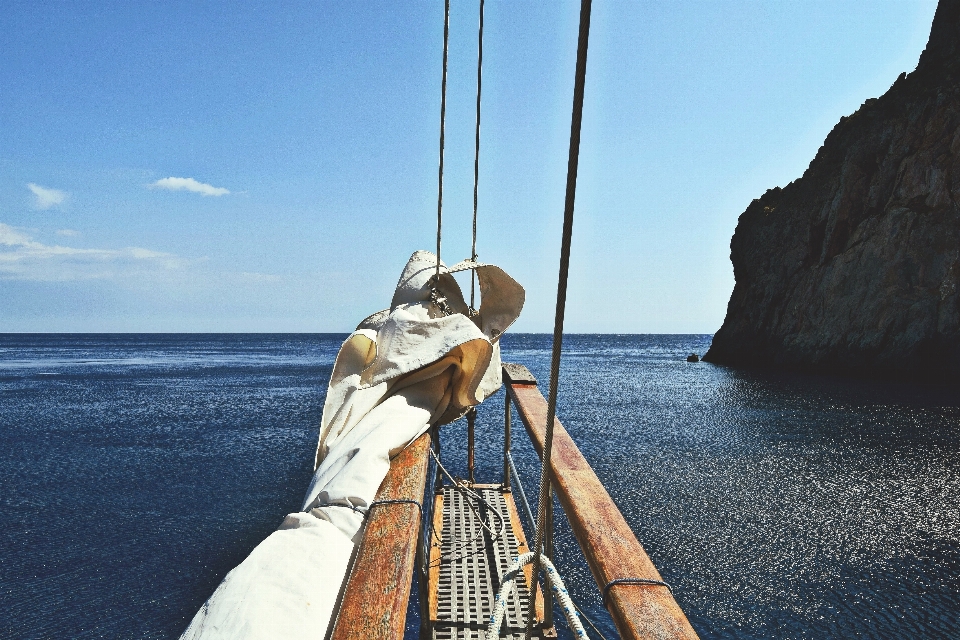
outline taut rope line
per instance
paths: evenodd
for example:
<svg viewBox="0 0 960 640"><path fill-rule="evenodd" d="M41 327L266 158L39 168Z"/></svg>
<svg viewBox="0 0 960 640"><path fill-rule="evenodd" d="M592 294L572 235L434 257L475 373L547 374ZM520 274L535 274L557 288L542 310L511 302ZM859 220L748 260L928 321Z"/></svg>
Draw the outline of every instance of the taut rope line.
<svg viewBox="0 0 960 640"><path fill-rule="evenodd" d="M482 61L483 55L484 0L480 0L479 11L478 46L477 84L476 107L475 148L472 232L472 241L471 260L475 262L477 258L476 246L477 242L478 181L479 177L480 128L481 118ZM475 271L471 270L471 289L470 308L475 310Z"/></svg>
<svg viewBox="0 0 960 640"><path fill-rule="evenodd" d="M445 0L443 57L442 70L442 87L440 121L439 154L438 189L437 232L437 254L436 276L439 280L440 271L441 251L442 211L444 156L446 90L447 80L450 0Z"/></svg>
<svg viewBox="0 0 960 640"><path fill-rule="evenodd" d="M535 607L541 564L541 553L546 523L546 503L550 498L550 471L563 330L576 187L589 33L591 9L591 0L581 0L581 6L570 142L559 275L551 365L551 373L539 496L537 528L535 534L531 594L525 636L526 640L530 640L535 616Z"/></svg>
<svg viewBox="0 0 960 640"><path fill-rule="evenodd" d="M479 11L478 48L476 111L475 148L473 202L472 237L471 260L476 262L478 195L480 138L482 73L483 43L484 9L484 0L480 0ZM477 412L475 406L467 412L468 428L468 463L469 481L474 482L474 443L475 425ZM470 276L471 280L470 299L470 315L474 314L476 310L475 295L476 271L471 269Z"/></svg>

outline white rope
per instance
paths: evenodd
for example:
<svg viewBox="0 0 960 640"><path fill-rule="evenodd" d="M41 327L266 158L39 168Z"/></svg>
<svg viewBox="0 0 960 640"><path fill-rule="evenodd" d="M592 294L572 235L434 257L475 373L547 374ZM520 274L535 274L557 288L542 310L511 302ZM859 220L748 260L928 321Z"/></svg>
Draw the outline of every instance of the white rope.
<svg viewBox="0 0 960 640"><path fill-rule="evenodd" d="M519 556L509 567L503 578L500 591L495 598L494 609L486 635L486 640L496 640L499 636L506 609L507 599L511 590L516 588L515 582L523 567L533 562L535 552L529 552ZM552 563L546 556L541 554L540 558L541 566L547 570L545 574L552 591L563 611L569 627L577 638L588 638L576 612L575 606L560 576Z"/></svg>

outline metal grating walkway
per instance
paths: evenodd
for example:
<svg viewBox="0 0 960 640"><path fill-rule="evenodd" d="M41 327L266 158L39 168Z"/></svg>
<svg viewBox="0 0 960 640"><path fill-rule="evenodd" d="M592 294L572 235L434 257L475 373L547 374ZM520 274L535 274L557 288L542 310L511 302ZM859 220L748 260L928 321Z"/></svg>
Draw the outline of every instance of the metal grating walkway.
<svg viewBox="0 0 960 640"><path fill-rule="evenodd" d="M502 491L499 485L473 485L473 489L497 511L506 524L504 535L497 539L480 524L484 522L494 534L500 530L501 522L486 505L471 499L448 485L436 497L433 528L440 538L439 543L434 535L430 556L430 613L433 638L440 640L469 639L482 640L492 612L495 594L499 591L502 576L513 559L528 550L511 493ZM524 637L523 622L529 599L527 584L518 580L519 600L515 590L508 600L507 613L501 634L501 638L520 639ZM543 601L538 595L538 605Z"/></svg>

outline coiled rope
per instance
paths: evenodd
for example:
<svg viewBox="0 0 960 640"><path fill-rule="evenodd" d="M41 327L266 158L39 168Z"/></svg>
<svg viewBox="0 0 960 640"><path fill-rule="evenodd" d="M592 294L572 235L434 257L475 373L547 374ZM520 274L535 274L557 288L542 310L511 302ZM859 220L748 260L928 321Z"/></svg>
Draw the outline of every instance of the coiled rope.
<svg viewBox="0 0 960 640"><path fill-rule="evenodd" d="M507 600L512 590L516 589L516 580L523 567L534 561L535 553L529 552L521 555L512 563L504 575L499 593L495 597L494 608L486 634L487 640L494 640L499 638L500 630L505 615ZM570 630L579 638L584 638L588 637L577 615L575 606L562 580L551 561L545 555L540 555L539 561L546 570L546 576L554 595L562 608ZM531 595L531 603L534 602L535 595Z"/></svg>
<svg viewBox="0 0 960 640"><path fill-rule="evenodd" d="M526 640L531 638L535 616L535 604L542 559L541 553L546 525L546 503L551 500L550 487L551 458L558 387L558 383L569 266L569 260L576 188L588 45L591 10L591 0L581 0L581 5L570 142L565 200L564 217L551 365L551 373L540 484L537 527L535 532L531 596L525 635Z"/></svg>

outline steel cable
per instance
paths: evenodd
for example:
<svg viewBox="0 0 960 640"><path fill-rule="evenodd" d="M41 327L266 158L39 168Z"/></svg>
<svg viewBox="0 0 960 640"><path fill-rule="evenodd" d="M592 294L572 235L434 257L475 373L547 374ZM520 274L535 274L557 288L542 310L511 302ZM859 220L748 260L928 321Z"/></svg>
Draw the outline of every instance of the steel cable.
<svg viewBox="0 0 960 640"><path fill-rule="evenodd" d="M500 523L499 529L495 531L486 523L481 515L467 499L465 503L475 516L481 528L473 538L467 539L457 538L457 542L462 543L453 551L465 550L482 535L482 531L486 530L491 536L490 543L495 542L505 535L506 529L506 521L496 508L486 500L479 493L464 485L445 469L435 452L431 450L431 454L441 471L450 481L455 490L462 494L465 498L472 499L485 505L487 509ZM454 561L480 552L483 548L452 558ZM433 534L438 540L442 540L432 525ZM449 556L441 553L441 558Z"/></svg>
<svg viewBox="0 0 960 640"><path fill-rule="evenodd" d="M480 0L479 11L478 45L477 83L476 106L475 151L474 174L473 205L472 238L471 260L475 262L477 258L476 246L477 242L478 183L479 175L480 132L481 114L482 66L483 54L484 3L484 0ZM475 310L475 286L476 274L475 270L471 270L471 289L470 306L471 310Z"/></svg>
<svg viewBox="0 0 960 640"><path fill-rule="evenodd" d="M439 158L438 183L437 237L437 252L436 276L439 280L440 273L441 253L442 213L443 187L444 159L446 94L448 58L449 26L450 0L445 0L442 76L441 110L440 115Z"/></svg>
<svg viewBox="0 0 960 640"><path fill-rule="evenodd" d="M535 605L541 566L541 553L546 523L546 503L550 498L550 470L559 376L560 361L569 267L569 261L578 165L591 8L591 0L581 0L581 5L572 117L559 274L551 365L551 374L539 495L537 528L535 533L531 595L525 635L526 640L531 638L535 615Z"/></svg>

